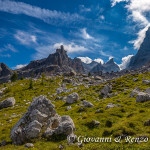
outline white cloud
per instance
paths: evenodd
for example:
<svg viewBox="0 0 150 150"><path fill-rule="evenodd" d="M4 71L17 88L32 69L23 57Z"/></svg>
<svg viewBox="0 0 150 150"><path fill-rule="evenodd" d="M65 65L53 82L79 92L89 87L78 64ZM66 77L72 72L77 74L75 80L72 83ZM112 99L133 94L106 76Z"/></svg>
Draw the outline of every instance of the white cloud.
<svg viewBox="0 0 150 150"><path fill-rule="evenodd" d="M145 37L145 33L150 25L149 19L150 15L150 0L112 0L112 6L115 6L117 2L118 3L124 1L129 2L125 5L125 9L126 7L129 13L128 19L129 18L131 18L136 24L137 22L137 26L139 26L142 30L139 31L137 35L138 35L138 38L135 40L130 42L134 44L134 48L137 49L139 49L141 44L142 44L143 40Z"/></svg>
<svg viewBox="0 0 150 150"><path fill-rule="evenodd" d="M119 66L121 70L122 70L128 67L129 64L131 59L134 55L129 55L127 56L122 58L122 62Z"/></svg>
<svg viewBox="0 0 150 150"><path fill-rule="evenodd" d="M25 45L29 45L33 43L36 43L37 39L35 35L31 35L30 33L18 30L14 36L18 41Z"/></svg>
<svg viewBox="0 0 150 150"><path fill-rule="evenodd" d="M55 20L62 20L62 23L69 23L74 22L80 19L82 19L84 18L78 15L79 14L74 14L66 13L54 10L43 9L39 7L34 6L21 2L16 2L8 0L0 0L0 11L6 12L14 14L23 14L32 17L37 18L45 22L50 24L52 23L52 19Z"/></svg>
<svg viewBox="0 0 150 150"><path fill-rule="evenodd" d="M87 64L90 64L92 61L92 59L88 57L77 57L82 60L81 61Z"/></svg>
<svg viewBox="0 0 150 150"><path fill-rule="evenodd" d="M81 34L82 32L81 37L84 39L95 39L87 33L87 29L86 28L82 28L84 29L81 29Z"/></svg>
<svg viewBox="0 0 150 150"><path fill-rule="evenodd" d="M5 57L10 58L12 56L9 54L0 54L0 57Z"/></svg>
<svg viewBox="0 0 150 150"><path fill-rule="evenodd" d="M63 45L65 49L68 53L79 53L87 51L89 51L88 49L83 46L78 45L74 43L73 42L69 44L65 44L62 42L58 43L56 43L52 45L40 46L36 48L37 53L34 55L34 59L39 59L48 57L48 55L54 52L55 52L55 51L58 47L59 49L61 45Z"/></svg>
<svg viewBox="0 0 150 150"><path fill-rule="evenodd" d="M21 63L20 65L18 65L12 68L15 69L20 69L28 65L26 64L22 65Z"/></svg>
<svg viewBox="0 0 150 150"><path fill-rule="evenodd" d="M113 58L111 55L101 50L100 52L99 50L100 55L104 56L105 57Z"/></svg>
<svg viewBox="0 0 150 150"><path fill-rule="evenodd" d="M3 48L0 48L0 52L2 52L11 51L15 53L19 51L17 50L16 49L13 45L9 44L6 45L5 44Z"/></svg>
<svg viewBox="0 0 150 150"><path fill-rule="evenodd" d="M94 59L94 61L99 63L104 64L104 61L102 59L98 58L96 59Z"/></svg>
<svg viewBox="0 0 150 150"><path fill-rule="evenodd" d="M139 49L145 38L146 34L146 32L150 26L150 24L148 25L144 28L145 29L140 30L138 34L137 33L138 37L136 40L134 40L129 42L129 43L133 43L134 45L134 49Z"/></svg>
<svg viewBox="0 0 150 150"><path fill-rule="evenodd" d="M124 1L128 2L128 0L111 0L112 2L112 7L114 7L117 3L124 2Z"/></svg>
<svg viewBox="0 0 150 150"><path fill-rule="evenodd" d="M102 15L101 14L100 19L104 20L106 18Z"/></svg>
<svg viewBox="0 0 150 150"><path fill-rule="evenodd" d="M79 6L80 12L91 12L91 8L87 8L83 5L81 5Z"/></svg>

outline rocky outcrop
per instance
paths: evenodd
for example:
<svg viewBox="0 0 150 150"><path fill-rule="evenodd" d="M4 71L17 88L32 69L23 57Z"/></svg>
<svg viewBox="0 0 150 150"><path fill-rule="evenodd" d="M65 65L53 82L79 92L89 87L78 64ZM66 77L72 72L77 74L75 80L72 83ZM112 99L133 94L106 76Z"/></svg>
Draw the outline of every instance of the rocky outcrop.
<svg viewBox="0 0 150 150"><path fill-rule="evenodd" d="M150 101L150 95L148 93L140 92L139 92L136 98L136 102L143 102Z"/></svg>
<svg viewBox="0 0 150 150"><path fill-rule="evenodd" d="M10 75L12 75L12 71L6 64L2 63L0 63L0 77L4 77Z"/></svg>
<svg viewBox="0 0 150 150"><path fill-rule="evenodd" d="M102 94L106 96L111 92L112 88L112 86L110 85L106 85L100 92L100 94Z"/></svg>
<svg viewBox="0 0 150 150"><path fill-rule="evenodd" d="M85 100L83 100L83 103L84 107L89 107L90 108L95 106L92 104L92 103Z"/></svg>
<svg viewBox="0 0 150 150"><path fill-rule="evenodd" d="M74 93L71 94L67 96L67 100L65 101L69 104L72 104L76 102L77 102L77 101L79 98L78 94L74 92Z"/></svg>
<svg viewBox="0 0 150 150"><path fill-rule="evenodd" d="M49 75L59 73L69 73L74 71L78 73L82 73L84 72L84 68L83 68L81 60L77 58L72 59L68 57L67 52L62 45L61 48L56 50L56 52L52 54L50 54L47 58L40 60L31 61L30 64L25 67L21 69L20 70L20 74L23 74L25 76L29 76L32 72L36 75L41 74L43 72L47 75ZM19 73L19 70L18 71Z"/></svg>
<svg viewBox="0 0 150 150"><path fill-rule="evenodd" d="M15 98L13 97L11 97L4 100L5 101L0 102L0 109L1 109L14 106L15 102Z"/></svg>
<svg viewBox="0 0 150 150"><path fill-rule="evenodd" d="M114 72L120 71L120 70L119 66L115 63L113 58L111 59L106 63L102 64L100 63L93 68L90 72L97 72L95 73L100 72L104 73L109 72L109 73L113 71Z"/></svg>
<svg viewBox="0 0 150 150"><path fill-rule="evenodd" d="M150 26L148 30L147 30L145 38L143 42L140 47L140 48L135 56L132 57L128 68L131 69L136 69L141 67L146 64L146 63L150 61Z"/></svg>
<svg viewBox="0 0 150 150"><path fill-rule="evenodd" d="M30 141L32 139L37 138L41 136L45 136L47 139L55 134L59 136L60 134L69 135L73 134L73 131L75 128L73 121L70 117L71 116L59 116L56 112L53 105L50 100L49 100L44 96L40 96L36 98L35 97L28 109L28 110L16 124L12 129L11 131L11 135L12 143L16 145L20 145Z"/></svg>

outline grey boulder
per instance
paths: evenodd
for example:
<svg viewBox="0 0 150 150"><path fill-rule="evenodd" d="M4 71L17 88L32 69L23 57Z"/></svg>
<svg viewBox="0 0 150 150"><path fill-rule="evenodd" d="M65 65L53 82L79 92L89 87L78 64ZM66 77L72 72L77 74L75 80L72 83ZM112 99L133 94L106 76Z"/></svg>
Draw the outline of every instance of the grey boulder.
<svg viewBox="0 0 150 150"><path fill-rule="evenodd" d="M0 102L0 109L1 109L14 106L15 102L15 98L13 97L11 97L4 100L5 101Z"/></svg>
<svg viewBox="0 0 150 150"><path fill-rule="evenodd" d="M112 86L111 85L107 85L101 90L101 94L105 95L109 95L107 94L110 93L112 89Z"/></svg>
<svg viewBox="0 0 150 150"><path fill-rule="evenodd" d="M139 92L136 98L136 102L145 102L150 100L150 95L146 93L142 92Z"/></svg>
<svg viewBox="0 0 150 150"><path fill-rule="evenodd" d="M33 99L33 101L29 107L28 106L28 110L16 124L12 129L11 132L11 139L13 144L16 145L20 145L28 142L32 139L37 138L44 135L51 136L55 133L56 134L62 134L62 133L66 135L72 134L75 127L73 122L70 116L62 116L62 117L57 114L54 108L55 106L51 103L52 102L45 97L47 96L42 96L42 95L38 97ZM48 131L50 131L49 134L48 133L47 135Z"/></svg>
<svg viewBox="0 0 150 150"><path fill-rule="evenodd" d="M90 107L90 108L95 106L92 104L92 103L85 100L83 100L83 103L84 107Z"/></svg>
<svg viewBox="0 0 150 150"><path fill-rule="evenodd" d="M78 98L79 100L79 95L75 92L67 96L66 102L69 104L73 104L73 103L77 102Z"/></svg>

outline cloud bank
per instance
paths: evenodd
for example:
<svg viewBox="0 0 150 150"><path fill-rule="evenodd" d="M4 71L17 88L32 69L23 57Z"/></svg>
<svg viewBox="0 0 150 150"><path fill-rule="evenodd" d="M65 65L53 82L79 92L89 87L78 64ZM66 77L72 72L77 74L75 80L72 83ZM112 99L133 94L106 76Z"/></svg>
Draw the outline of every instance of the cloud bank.
<svg viewBox="0 0 150 150"><path fill-rule="evenodd" d="M54 10L43 9L39 7L34 6L21 2L16 2L8 0L0 0L0 11L1 11L14 14L22 14L39 19L47 23L51 24L52 22L52 20L60 20L64 21L62 23L68 23L77 22L75 21L79 20L84 18L78 15L79 14L74 14L66 13Z"/></svg>

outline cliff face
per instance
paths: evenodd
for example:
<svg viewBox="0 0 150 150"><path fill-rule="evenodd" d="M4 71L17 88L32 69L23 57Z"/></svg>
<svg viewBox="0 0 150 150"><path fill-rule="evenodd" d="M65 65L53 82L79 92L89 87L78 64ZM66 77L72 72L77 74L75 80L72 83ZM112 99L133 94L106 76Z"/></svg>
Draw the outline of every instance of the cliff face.
<svg viewBox="0 0 150 150"><path fill-rule="evenodd" d="M12 74L12 70L5 64L4 63L0 63L0 77L4 77Z"/></svg>
<svg viewBox="0 0 150 150"><path fill-rule="evenodd" d="M47 74L48 75L54 73L59 73L70 72L74 70L75 71L78 73L82 73L84 72L84 68L83 68L81 60L77 58L73 59L69 58L66 51L65 51L63 46L60 47L62 48L55 50L57 51L53 54L50 54L47 58L40 60L38 60L30 62L30 64L23 68L21 70L23 74L28 74L28 72L34 72L36 74L41 74L43 72Z"/></svg>
<svg viewBox="0 0 150 150"><path fill-rule="evenodd" d="M150 61L150 28L149 28L146 33L145 39L144 39L143 43L142 43L140 48L135 56L132 57L128 68L131 69L136 69L141 67L146 64L146 63Z"/></svg>

